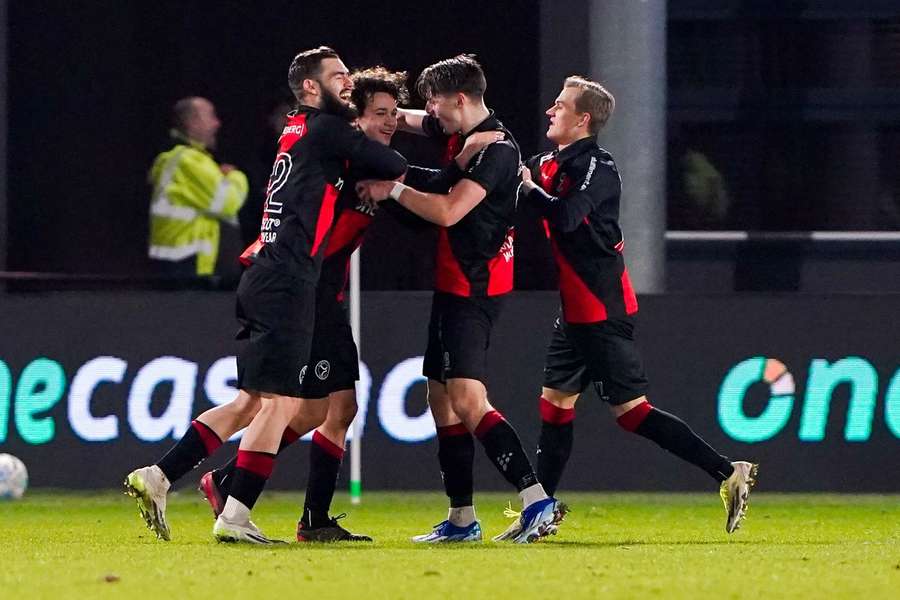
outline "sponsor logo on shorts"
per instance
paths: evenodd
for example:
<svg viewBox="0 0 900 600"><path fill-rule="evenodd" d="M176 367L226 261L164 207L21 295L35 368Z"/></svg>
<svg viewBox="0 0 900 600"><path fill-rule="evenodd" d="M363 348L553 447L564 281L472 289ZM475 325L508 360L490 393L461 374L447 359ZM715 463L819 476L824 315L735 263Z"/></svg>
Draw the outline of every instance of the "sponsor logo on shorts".
<svg viewBox="0 0 900 600"><path fill-rule="evenodd" d="M449 369L451 365L450 354L449 352L444 352L443 359L443 365L444 369Z"/></svg>
<svg viewBox="0 0 900 600"><path fill-rule="evenodd" d="M325 360L320 360L315 367L315 374L318 379L324 381L329 377L330 371L330 365L329 361Z"/></svg>
<svg viewBox="0 0 900 600"><path fill-rule="evenodd" d="M301 384L302 386L307 371L307 367L305 364L300 371L298 381L299 379L299 384Z"/></svg>

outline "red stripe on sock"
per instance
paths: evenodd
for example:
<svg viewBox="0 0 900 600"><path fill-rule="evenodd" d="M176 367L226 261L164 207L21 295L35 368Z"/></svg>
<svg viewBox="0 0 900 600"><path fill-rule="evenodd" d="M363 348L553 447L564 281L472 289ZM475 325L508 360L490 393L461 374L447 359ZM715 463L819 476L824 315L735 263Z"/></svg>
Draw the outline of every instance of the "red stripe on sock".
<svg viewBox="0 0 900 600"><path fill-rule="evenodd" d="M618 417L617 422L622 428L630 432L634 432L644 420L653 407L649 402L644 401Z"/></svg>
<svg viewBox="0 0 900 600"><path fill-rule="evenodd" d="M214 431L207 425L197 420L193 420L191 423L192 427L197 431L206 449L208 455L210 455L222 445L222 441Z"/></svg>
<svg viewBox="0 0 900 600"><path fill-rule="evenodd" d="M269 453L243 450L238 449L236 467L253 473L267 479L271 476L274 466L275 456Z"/></svg>
<svg viewBox="0 0 900 600"><path fill-rule="evenodd" d="M545 398L541 397L539 403L540 414L543 421L549 424L556 425L563 425L572 422L575 417L575 412L574 408L564 408L554 405Z"/></svg>
<svg viewBox="0 0 900 600"><path fill-rule="evenodd" d="M286 427L283 433L282 440L282 445L288 445L293 443L302 436L289 427Z"/></svg>
<svg viewBox="0 0 900 600"><path fill-rule="evenodd" d="M313 434L312 442L317 445L330 455L340 460L342 460L344 453L344 449L341 447L335 444L317 430Z"/></svg>
<svg viewBox="0 0 900 600"><path fill-rule="evenodd" d="M484 415L476 428L475 433L474 431L475 436L481 439L495 426L500 423L505 421L504 417L496 409L488 412Z"/></svg>
<svg viewBox="0 0 900 600"><path fill-rule="evenodd" d="M437 438L443 438L468 434L469 432L463 423L458 423L456 424L447 426L437 427Z"/></svg>

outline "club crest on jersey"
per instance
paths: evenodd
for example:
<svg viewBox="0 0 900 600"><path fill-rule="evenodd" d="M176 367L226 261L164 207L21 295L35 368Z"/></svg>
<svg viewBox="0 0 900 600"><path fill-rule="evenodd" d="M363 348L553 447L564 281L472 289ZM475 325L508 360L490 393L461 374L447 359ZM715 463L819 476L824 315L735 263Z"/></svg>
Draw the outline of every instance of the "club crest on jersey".
<svg viewBox="0 0 900 600"><path fill-rule="evenodd" d="M330 373L330 365L329 361L325 360L320 360L316 365L314 370L316 377L320 380L324 381L329 377Z"/></svg>
<svg viewBox="0 0 900 600"><path fill-rule="evenodd" d="M569 190L571 186L571 179L564 173L560 178L559 182L556 188L557 195L565 195Z"/></svg>

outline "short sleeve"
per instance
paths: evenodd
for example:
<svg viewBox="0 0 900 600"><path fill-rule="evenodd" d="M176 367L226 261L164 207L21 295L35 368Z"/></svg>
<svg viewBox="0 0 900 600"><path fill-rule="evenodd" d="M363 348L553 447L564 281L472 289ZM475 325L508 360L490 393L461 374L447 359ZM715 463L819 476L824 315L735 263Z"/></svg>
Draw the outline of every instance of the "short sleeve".
<svg viewBox="0 0 900 600"><path fill-rule="evenodd" d="M485 146L470 162L462 176L463 179L469 179L480 185L489 194L500 184L513 178L517 175L519 166L519 154L516 148L506 140Z"/></svg>

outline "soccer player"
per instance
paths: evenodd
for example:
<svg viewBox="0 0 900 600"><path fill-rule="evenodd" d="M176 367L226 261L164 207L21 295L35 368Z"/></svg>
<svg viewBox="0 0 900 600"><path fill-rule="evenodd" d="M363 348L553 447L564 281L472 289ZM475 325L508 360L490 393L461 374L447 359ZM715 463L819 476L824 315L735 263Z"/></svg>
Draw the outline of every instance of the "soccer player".
<svg viewBox="0 0 900 600"><path fill-rule="evenodd" d="M126 479L126 490L138 500L139 507L149 527L163 539L170 538L165 516L165 499L170 483L183 476L238 430L246 426L229 491L212 531L217 540L267 544L273 543L250 520L250 513L272 470L285 429L293 419L307 411L321 410L322 401L302 399L301 388L309 361L314 322L316 287L334 217L335 203L346 176L346 162L386 178L400 177L407 167L402 156L366 136L350 124L355 115L350 103L353 82L336 51L324 46L297 54L289 69L289 84L300 106L288 116L268 186L260 237L241 257L247 266L237 290L237 315L242 327L237 337L247 342L237 358L239 395L232 403L206 411L193 421L186 435L157 464L132 471Z"/></svg>
<svg viewBox="0 0 900 600"><path fill-rule="evenodd" d="M545 493L534 472L516 432L488 400L485 384L487 351L492 328L500 313L502 297L513 289L513 221L518 183L519 149L514 139L484 103L486 81L479 63L471 56L461 55L427 66L416 83L433 116L404 114L406 127L449 136L448 155L453 157L463 138L475 132L500 131L506 138L484 147L441 193L426 193L395 181L362 182L356 186L363 197L380 202L389 197L418 216L439 226L436 279L423 372L428 379L428 400L438 431L440 464L450 505L448 518L430 532L412 539L424 543L480 541L482 534L473 503L472 463L474 452L472 433L478 438L496 469L518 490L524 506L520 519L521 530L513 541L527 543L549 533L556 525L560 504Z"/></svg>
<svg viewBox="0 0 900 600"><path fill-rule="evenodd" d="M361 175L352 168L336 203L334 228L330 236L316 293L316 315L311 354L301 391L302 398L315 399L328 411L323 423L317 412L299 414L284 432L279 452L315 427L310 451L309 477L303 511L297 527L297 541L371 541L370 537L349 532L337 523L339 517L331 518L329 512L344 451L346 433L357 412L355 384L359 377L358 354L347 317L344 301L350 257L361 243L373 217L375 207L357 197L354 184ZM352 101L359 114L358 127L371 139L388 146L397 127L398 103L407 103L406 74L390 72L382 66L353 73ZM226 465L201 477L200 490L209 502L216 517L220 514L236 464L235 458ZM471 136L456 159L464 165L485 144Z"/></svg>
<svg viewBox="0 0 900 600"><path fill-rule="evenodd" d="M600 84L574 75L566 79L562 90L546 113L550 120L546 137L556 144L558 149L529 158L521 174L523 183L521 205L539 210L558 268L562 310L556 321L546 357L540 408L542 423L538 451L538 475L548 493L554 494L572 449L574 409L578 397L590 384L608 405L621 428L647 438L677 456L701 468L720 485L720 491L727 513L726 530L730 533L737 529L745 515L748 495L755 482L757 465L742 461L731 462L713 449L679 418L651 405L646 396L648 385L634 336L633 316L639 309L623 258L624 239L618 223L621 182L613 157L597 144L596 136L607 122L616 104L612 95ZM517 521L499 539L519 534Z"/></svg>

